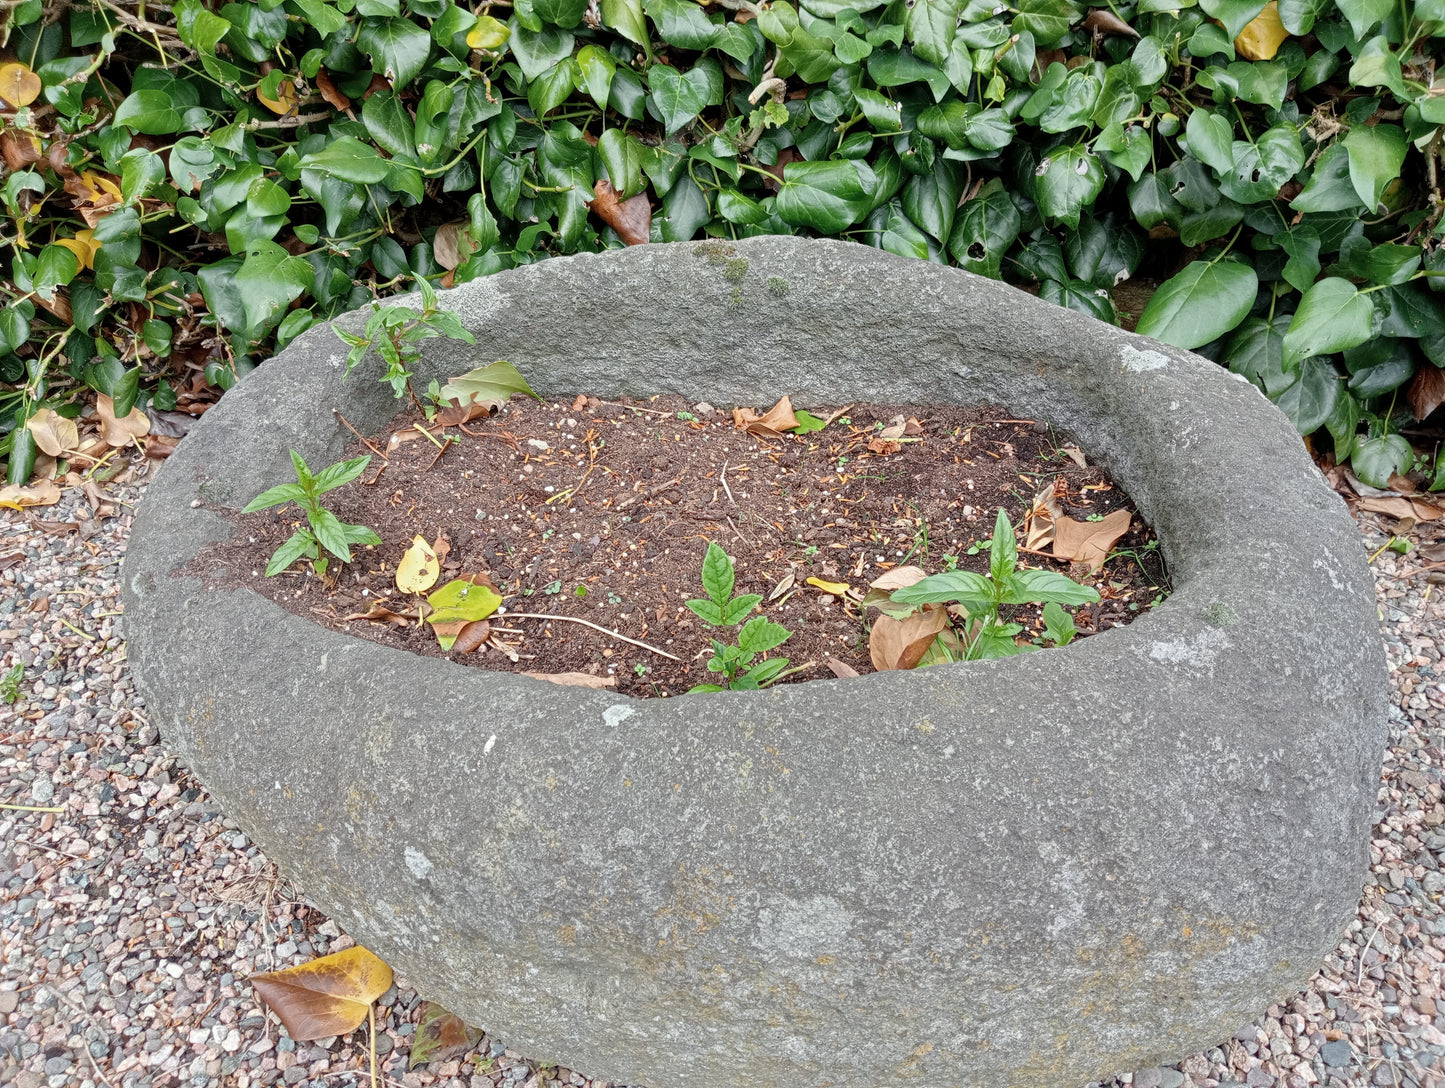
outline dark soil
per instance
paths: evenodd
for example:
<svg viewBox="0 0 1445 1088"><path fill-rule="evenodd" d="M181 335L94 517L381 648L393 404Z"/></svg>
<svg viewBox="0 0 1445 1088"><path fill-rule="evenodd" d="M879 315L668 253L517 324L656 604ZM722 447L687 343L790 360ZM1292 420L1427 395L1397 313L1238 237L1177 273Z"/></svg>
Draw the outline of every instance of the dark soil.
<svg viewBox="0 0 1445 1088"><path fill-rule="evenodd" d="M246 584L295 614L362 638L479 667L541 673L580 672L615 681L615 690L633 696L670 696L717 677L705 670L711 636L737 634L708 628L684 606L685 599L704 596L699 569L709 541L717 541L736 562L736 592L764 595L763 613L794 633L777 652L806 667L789 681L833 676L828 660L869 673L868 624L877 614L807 583L807 578L846 584L860 594L887 569L905 562L935 573L951 567L987 571L987 545L1000 505L1018 527L1037 493L1053 485L1067 516L1082 520L1128 505L1127 497L1096 467L1081 467L1055 443L1046 425L985 408L853 405L821 432L764 439L735 428L730 414L670 397L623 403L580 397L568 405L515 399L497 415L439 432L457 438L441 452L415 428L422 415L405 411L373 442L390 460L375 458L361 479L327 495L324 503L343 521L371 526L385 544L358 550L352 563L322 580L303 563L272 579L261 577L270 553L303 522L294 505L239 517L238 541L197 561L197 569L229 568L230 584ZM485 571L505 596L505 611L581 618L673 654L678 662L577 624L493 615L491 644L465 655L441 652L430 626L347 619L382 601L397 612L415 611L417 599L398 591L393 578L402 554L417 534L448 542L437 587L456 577ZM1167 585L1156 545L1138 518L1103 569L1089 578L1104 600L1075 610L1081 637L1125 623L1160 599ZM879 431L900 417L916 419L922 433L901 443L879 442ZM1035 635L1040 628L1037 608L1020 608L1014 618ZM1041 555L1020 554L1026 564L1068 571L1068 565Z"/></svg>

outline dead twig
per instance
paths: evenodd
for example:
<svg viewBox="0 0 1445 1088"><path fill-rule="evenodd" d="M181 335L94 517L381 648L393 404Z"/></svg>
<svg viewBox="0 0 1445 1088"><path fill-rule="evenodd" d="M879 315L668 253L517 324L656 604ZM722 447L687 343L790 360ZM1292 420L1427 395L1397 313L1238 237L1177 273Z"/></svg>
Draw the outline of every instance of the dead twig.
<svg viewBox="0 0 1445 1088"><path fill-rule="evenodd" d="M719 478L725 492L732 503L737 506L736 500L732 494L726 480L726 473L728 465L726 459L723 466L720 471Z"/></svg>
<svg viewBox="0 0 1445 1088"><path fill-rule="evenodd" d="M532 614L508 611L502 614L504 619L523 618L538 620L571 622L583 625L614 638L642 648L676 662L681 660L672 654L643 642L621 634L584 619L556 615Z"/></svg>
<svg viewBox="0 0 1445 1088"><path fill-rule="evenodd" d="M333 409L333 413L344 426L349 430L370 450L384 462L389 463L389 460L381 450L358 431L349 422L339 410Z"/></svg>

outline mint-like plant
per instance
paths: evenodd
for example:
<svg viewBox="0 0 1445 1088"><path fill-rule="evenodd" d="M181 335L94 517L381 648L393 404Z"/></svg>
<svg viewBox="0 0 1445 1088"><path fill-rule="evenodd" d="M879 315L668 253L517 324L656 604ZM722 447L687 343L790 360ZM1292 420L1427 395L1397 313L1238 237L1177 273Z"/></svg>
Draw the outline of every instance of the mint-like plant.
<svg viewBox="0 0 1445 1088"><path fill-rule="evenodd" d="M336 463L313 475L300 454L293 449L290 453L298 483L278 485L260 494L243 508L243 513L251 513L295 501L305 512L308 526L300 528L272 554L264 575L271 577L286 569L299 559L310 559L314 572L324 576L329 563L322 549L344 562L350 562L352 545L378 545L383 542L376 533L366 526L344 523L320 504L320 496L356 479L368 467L370 455Z"/></svg>
<svg viewBox="0 0 1445 1088"><path fill-rule="evenodd" d="M421 354L421 341L442 336L474 344L476 338L461 325L456 313L438 306L435 291L425 278L417 277L417 283L423 298L423 309L419 311L409 306L382 306L374 301L362 337L349 333L333 325L333 332L350 347L346 360L346 376L362 360L368 351L374 349L386 365L386 372L380 380L390 384L396 397L400 398L406 393L414 367Z"/></svg>
<svg viewBox="0 0 1445 1088"><path fill-rule="evenodd" d="M761 615L746 622L738 632L736 645L712 639L713 656L706 665L709 671L722 674L722 682L697 684L689 692L714 692L726 690L756 690L775 682L786 674L788 658L771 658L752 664L757 656L775 648L791 637L791 632ZM687 600L686 605L704 622L715 627L730 627L739 624L763 598L756 594L733 595L735 572L733 561L716 542L711 542L703 559L701 580L709 598Z"/></svg>
<svg viewBox="0 0 1445 1088"><path fill-rule="evenodd" d="M946 629L936 644L953 660L977 660L1010 656L1036 648L1015 642L1023 626L1000 618L1001 606L1044 603L1045 639L1060 645L1068 644L1077 632L1072 619L1061 606L1097 602L1101 597L1094 588L1078 584L1061 573L1034 569L1018 570L1016 535L1003 509L999 509L990 547L990 567L987 575L957 570L930 576L892 593L889 600L911 611L927 604L958 603L968 617L961 637ZM885 612L897 616L896 610L885 608Z"/></svg>

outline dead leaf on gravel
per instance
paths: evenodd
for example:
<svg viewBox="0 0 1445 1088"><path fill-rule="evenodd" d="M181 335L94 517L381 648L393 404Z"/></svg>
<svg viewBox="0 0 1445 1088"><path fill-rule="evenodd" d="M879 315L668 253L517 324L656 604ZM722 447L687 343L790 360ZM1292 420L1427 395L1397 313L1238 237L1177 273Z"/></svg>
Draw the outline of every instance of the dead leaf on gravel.
<svg viewBox="0 0 1445 1088"><path fill-rule="evenodd" d="M347 1034L364 1022L372 1002L391 986L393 973L387 964L365 948L358 946L285 970L253 976L250 981L258 998L280 1019L293 1040L304 1041Z"/></svg>
<svg viewBox="0 0 1445 1088"><path fill-rule="evenodd" d="M1423 420L1445 401L1445 370L1432 364L1425 364L1417 368L1408 388L1407 396L1416 420Z"/></svg>
<svg viewBox="0 0 1445 1088"><path fill-rule="evenodd" d="M590 210L612 228L627 246L645 244L650 241L651 206L646 194L639 194L625 200L619 200L617 193L608 179L598 179L594 187L594 197L589 206Z"/></svg>
<svg viewBox="0 0 1445 1088"><path fill-rule="evenodd" d="M45 533L49 535L66 535L81 528L79 523L74 521L53 521L31 516L31 523Z"/></svg>
<svg viewBox="0 0 1445 1088"><path fill-rule="evenodd" d="M1409 518L1417 522L1436 520L1445 515L1445 510L1432 504L1420 500L1403 497L1384 497L1358 499L1360 508L1370 512L1383 514L1401 520Z"/></svg>
<svg viewBox="0 0 1445 1088"><path fill-rule="evenodd" d="M1130 529L1132 515L1130 511L1121 509L1113 512L1097 522L1079 521L1066 517L1056 519L1053 553L1057 558L1069 560L1085 565L1090 573L1100 569L1115 543Z"/></svg>
<svg viewBox="0 0 1445 1088"><path fill-rule="evenodd" d="M870 660L878 671L910 669L918 664L940 633L948 624L948 614L945 608L929 605L904 619L894 619L885 615L874 620L869 639Z"/></svg>
<svg viewBox="0 0 1445 1088"><path fill-rule="evenodd" d="M52 505L58 503L61 497L61 490L57 484L49 480L42 480L31 486L9 484L0 490L0 507L19 510L26 507Z"/></svg>
<svg viewBox="0 0 1445 1088"><path fill-rule="evenodd" d="M196 421L196 417L184 412L174 411L160 411L150 407L145 412L150 425L149 433L171 438L184 437Z"/></svg>
<svg viewBox="0 0 1445 1088"><path fill-rule="evenodd" d="M1027 531L1024 547L1030 550L1039 551L1054 541L1056 521L1064 516L1061 504L1056 496L1055 487L1051 486L1036 494L1027 517Z"/></svg>
<svg viewBox="0 0 1445 1088"><path fill-rule="evenodd" d="M468 1053L479 1043L484 1034L482 1029L472 1027L440 1005L429 1001L423 1001L408 1061L408 1071L428 1062L444 1062Z"/></svg>
<svg viewBox="0 0 1445 1088"><path fill-rule="evenodd" d="M354 613L343 617L343 621L368 620L374 622L384 622L400 627L408 627L415 617L396 612L380 601L372 603L366 613Z"/></svg>
<svg viewBox="0 0 1445 1088"><path fill-rule="evenodd" d="M78 429L74 420L63 417L51 409L41 409L29 418L25 424L33 436L37 447L46 454L52 457L59 457L65 452L77 449L79 445Z"/></svg>
<svg viewBox="0 0 1445 1088"><path fill-rule="evenodd" d="M148 435L144 444L145 457L156 459L164 459L169 457L178 446L179 438L168 437L157 435Z"/></svg>
<svg viewBox="0 0 1445 1088"><path fill-rule="evenodd" d="M824 663L837 678L854 678L860 675L856 670L849 665L843 662L833 658L828 658Z"/></svg>
<svg viewBox="0 0 1445 1088"><path fill-rule="evenodd" d="M474 419L487 417L490 413L488 406L484 404L472 403L464 406L449 404L439 409L434 418L434 423L440 427L454 426L468 422ZM410 436L420 437L413 429L406 438L394 435L392 441L399 444ZM389 444L388 453L394 447Z"/></svg>
<svg viewBox="0 0 1445 1088"><path fill-rule="evenodd" d="M889 426L885 427L876 436L887 442L895 442L904 435L907 429L908 422L902 414L894 416Z"/></svg>
<svg viewBox="0 0 1445 1088"><path fill-rule="evenodd" d="M887 440L879 436L872 437L867 446L868 450L880 456L887 456L897 452L901 449L901 443L894 441Z"/></svg>
<svg viewBox="0 0 1445 1088"><path fill-rule="evenodd" d="M96 409L101 421L101 433L104 440L111 446L120 447L131 445L137 439L151 432L151 420L144 411L133 407L124 418L117 419L114 413L114 406L112 398L101 393L97 398Z"/></svg>
<svg viewBox="0 0 1445 1088"><path fill-rule="evenodd" d="M790 397L785 395L767 412L760 416L751 408L735 408L732 413L735 428L761 437L780 438L784 432L790 431L798 426L798 421L792 407Z"/></svg>
<svg viewBox="0 0 1445 1088"><path fill-rule="evenodd" d="M581 672L574 672L557 673L523 672L524 676L564 686L576 686L597 689L616 687L616 678L611 676L605 678Z"/></svg>
<svg viewBox="0 0 1445 1088"><path fill-rule="evenodd" d="M388 440L385 452L390 453L397 449L401 444L421 438L423 433L413 428L408 428L392 434ZM437 421L441 421L442 412L438 412ZM476 414L485 414L485 411L481 411Z"/></svg>

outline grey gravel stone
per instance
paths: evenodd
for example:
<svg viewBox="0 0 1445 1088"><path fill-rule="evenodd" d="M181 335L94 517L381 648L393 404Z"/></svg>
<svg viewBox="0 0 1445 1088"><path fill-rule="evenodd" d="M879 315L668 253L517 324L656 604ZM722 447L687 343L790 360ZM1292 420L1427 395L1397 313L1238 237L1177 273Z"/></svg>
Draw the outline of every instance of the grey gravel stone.
<svg viewBox="0 0 1445 1088"><path fill-rule="evenodd" d="M1341 1039L1336 1041L1328 1042L1320 1049L1320 1055L1326 1064L1333 1067L1340 1067L1347 1066L1353 1060L1353 1051L1349 1044Z"/></svg>

